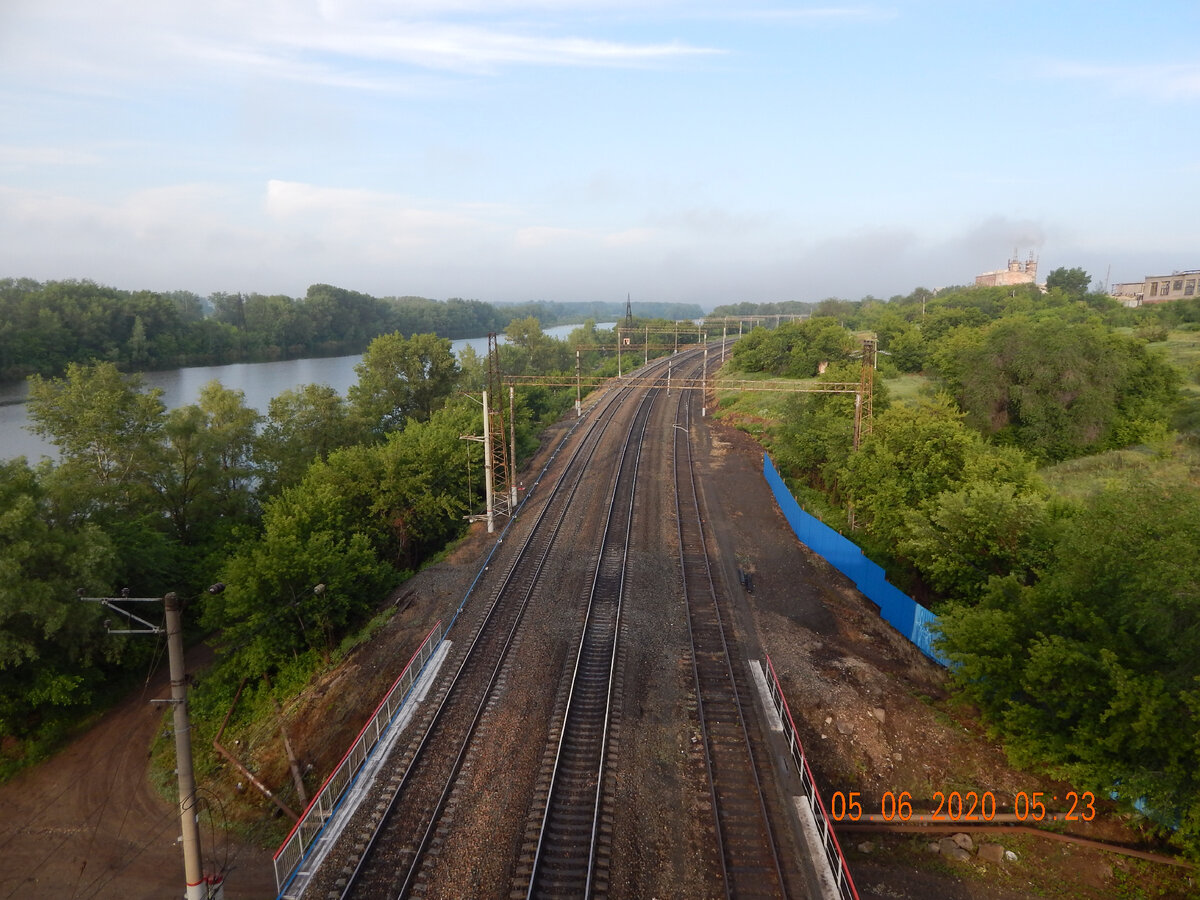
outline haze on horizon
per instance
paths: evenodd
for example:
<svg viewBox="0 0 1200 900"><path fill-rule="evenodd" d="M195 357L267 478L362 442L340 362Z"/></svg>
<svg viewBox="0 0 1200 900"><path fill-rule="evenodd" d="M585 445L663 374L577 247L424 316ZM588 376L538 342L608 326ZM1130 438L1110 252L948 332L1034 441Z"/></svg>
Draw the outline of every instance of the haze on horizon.
<svg viewBox="0 0 1200 900"><path fill-rule="evenodd" d="M1041 273L1075 265L1114 282L1200 265L1200 65L1195 56L1200 6L1180 0L1151 4L1040 3L968 4L939 0L822 4L598 0L319 0L139 2L135 0L8 0L0 15L0 277L88 278L128 289L302 293L310 283L325 282L378 295L462 296L488 301L646 299L702 303L879 296L968 282L979 272L1003 267L1012 250L1039 255Z"/></svg>

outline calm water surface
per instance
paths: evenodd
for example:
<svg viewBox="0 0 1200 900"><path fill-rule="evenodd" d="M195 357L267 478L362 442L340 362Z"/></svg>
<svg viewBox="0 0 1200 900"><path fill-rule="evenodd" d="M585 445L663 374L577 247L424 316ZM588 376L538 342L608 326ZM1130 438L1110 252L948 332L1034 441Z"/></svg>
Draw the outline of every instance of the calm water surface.
<svg viewBox="0 0 1200 900"><path fill-rule="evenodd" d="M186 368L144 373L143 382L146 388L162 388L162 402L170 409L196 402L202 386L215 379L230 389L244 391L246 405L265 414L270 400L284 391L312 383L327 384L344 396L357 378L354 368L362 359L362 354L348 356ZM29 420L24 400L28 392L27 383L0 386L0 460L25 455L32 463L43 456L56 456L54 447L26 429ZM469 346L485 357L487 352L487 337L452 341L455 354ZM546 335L565 339L577 325L563 325L546 329ZM603 328L612 327L612 322L597 326Z"/></svg>

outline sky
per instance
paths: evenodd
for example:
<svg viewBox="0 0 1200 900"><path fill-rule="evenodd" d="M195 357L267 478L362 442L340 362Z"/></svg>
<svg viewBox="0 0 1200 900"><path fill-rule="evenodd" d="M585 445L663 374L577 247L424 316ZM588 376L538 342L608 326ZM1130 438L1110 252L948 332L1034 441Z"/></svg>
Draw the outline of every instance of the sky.
<svg viewBox="0 0 1200 900"><path fill-rule="evenodd" d="M882 297L973 281L974 275L1035 254L1043 277L1054 268L1082 266L1101 284L1200 266L1200 2L1140 2L832 2L619 0L167 0L0 0L0 277L85 278L130 290L252 291L301 297L312 283L329 283L379 296L465 297L487 301L640 299L700 303Z"/></svg>

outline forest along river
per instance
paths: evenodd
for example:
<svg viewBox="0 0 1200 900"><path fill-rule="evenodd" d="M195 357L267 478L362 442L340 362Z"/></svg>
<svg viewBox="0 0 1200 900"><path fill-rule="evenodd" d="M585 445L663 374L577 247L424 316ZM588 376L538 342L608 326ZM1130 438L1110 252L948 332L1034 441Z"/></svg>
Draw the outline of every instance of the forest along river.
<svg viewBox="0 0 1200 900"><path fill-rule="evenodd" d="M183 368L143 373L143 383L146 389L162 388L162 402L170 409L196 402L202 387L212 380L219 380L226 388L244 391L246 405L265 415L271 399L286 390L310 383L327 384L344 396L357 379L354 367L362 360L362 354L347 356ZM42 456L57 457L55 447L24 427L29 424L28 411L24 400L28 393L28 384L0 385L0 459L11 459L23 455L33 464ZM452 340L452 349L456 354L469 346L482 356L487 355L487 337ZM545 329L546 335L563 340L579 325L561 325ZM611 328L614 323L601 323L596 327Z"/></svg>

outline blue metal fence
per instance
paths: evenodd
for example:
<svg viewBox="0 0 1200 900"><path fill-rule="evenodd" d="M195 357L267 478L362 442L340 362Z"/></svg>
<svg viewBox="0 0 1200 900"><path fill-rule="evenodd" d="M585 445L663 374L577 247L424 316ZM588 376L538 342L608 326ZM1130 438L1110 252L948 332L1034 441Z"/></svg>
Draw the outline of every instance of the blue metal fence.
<svg viewBox="0 0 1200 900"><path fill-rule="evenodd" d="M931 627L937 622L937 616L886 581L885 571L865 556L857 545L803 510L792 495L768 455L764 453L764 474L780 508L799 540L851 579L862 593L879 606L881 616L930 658L944 666L948 662L933 648Z"/></svg>

